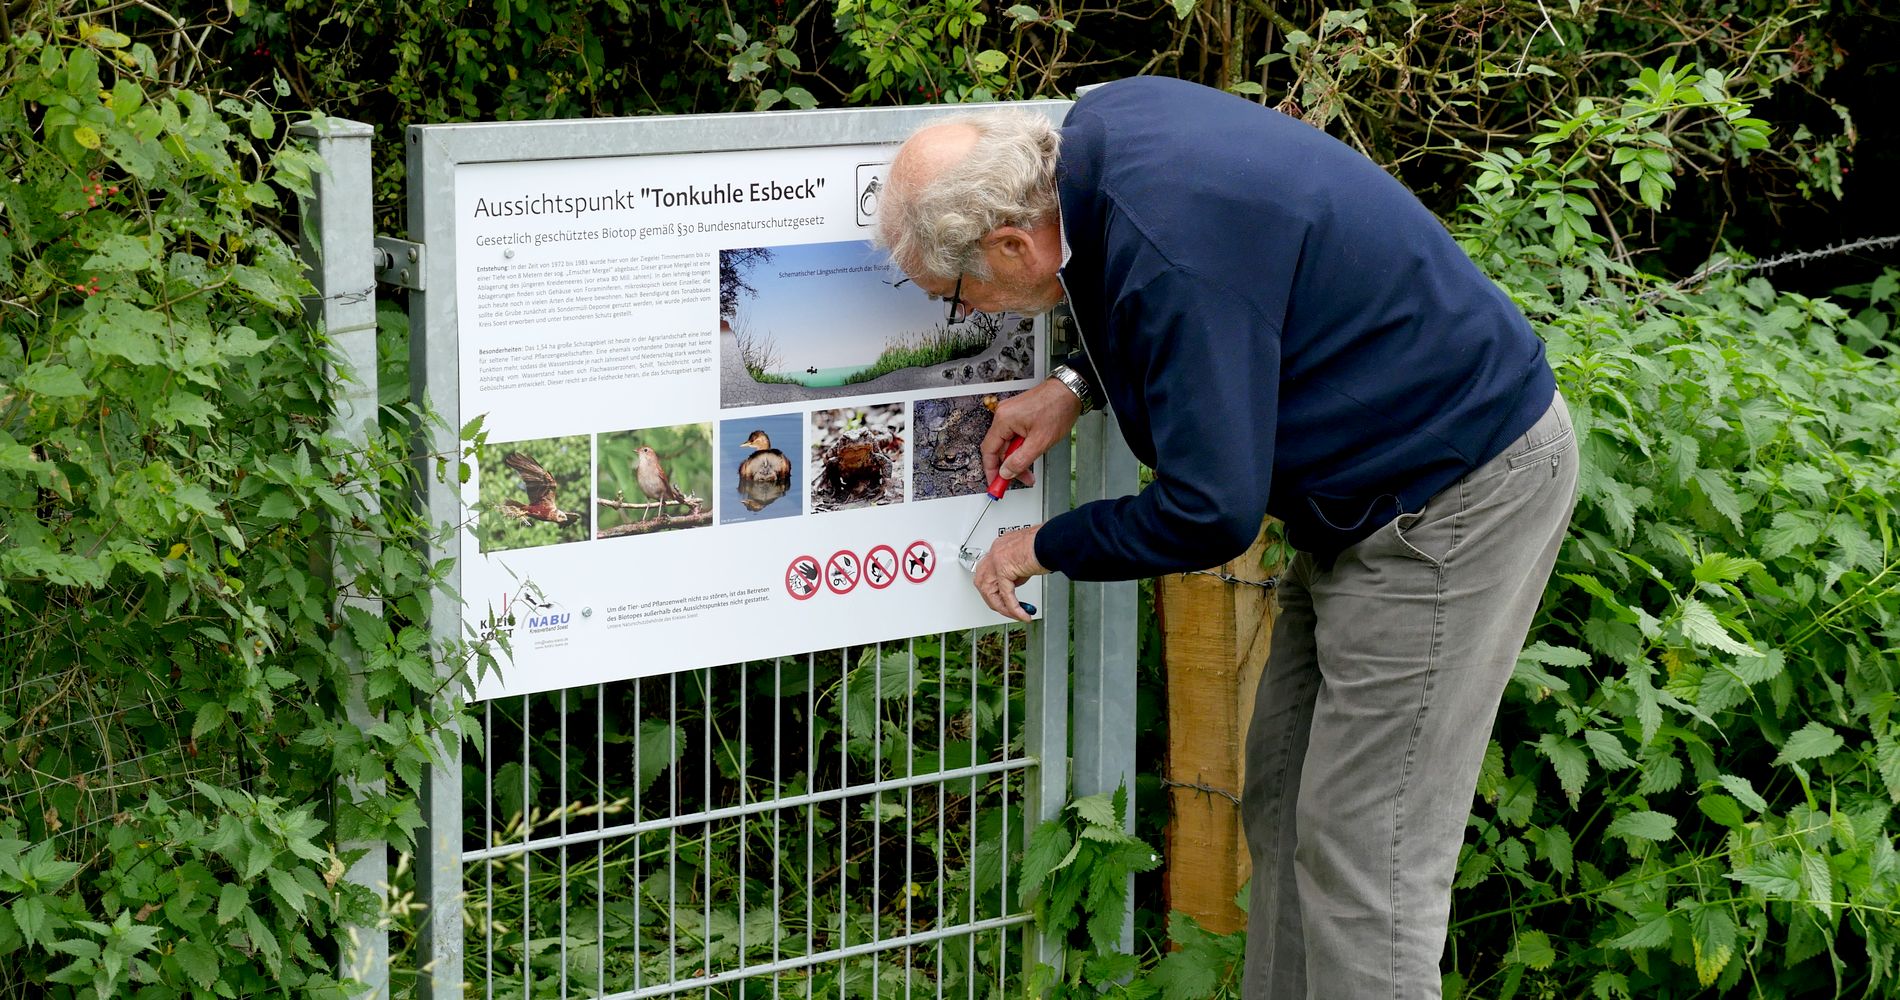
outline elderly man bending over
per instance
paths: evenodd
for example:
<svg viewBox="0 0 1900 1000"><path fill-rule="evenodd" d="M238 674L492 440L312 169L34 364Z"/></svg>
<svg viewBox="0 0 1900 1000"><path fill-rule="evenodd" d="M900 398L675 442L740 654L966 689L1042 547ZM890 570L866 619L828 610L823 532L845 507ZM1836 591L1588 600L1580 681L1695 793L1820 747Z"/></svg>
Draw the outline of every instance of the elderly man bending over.
<svg viewBox="0 0 1900 1000"><path fill-rule="evenodd" d="M1077 102L1058 131L1037 115L992 113L923 128L898 153L881 209L880 237L917 285L974 311L1043 311L1067 300L1084 346L1042 384L1002 404L982 448L985 472L1030 480L1031 463L1093 406L1107 406L1154 481L1137 496L1094 502L998 540L976 569L975 585L997 613L1021 620L1013 590L1033 574L1062 572L1077 580L1126 579L1209 566L1238 556L1271 513L1299 553L1280 579L1274 636L1248 736L1243 807L1253 866L1245 988L1248 998L1438 998L1451 880L1487 735L1570 519L1577 480L1577 446L1542 345L1513 303L1471 263L1437 220L1390 175L1324 133L1248 101L1179 81L1141 77L1104 86ZM1026 443L1006 461L1002 449L1017 435Z"/></svg>

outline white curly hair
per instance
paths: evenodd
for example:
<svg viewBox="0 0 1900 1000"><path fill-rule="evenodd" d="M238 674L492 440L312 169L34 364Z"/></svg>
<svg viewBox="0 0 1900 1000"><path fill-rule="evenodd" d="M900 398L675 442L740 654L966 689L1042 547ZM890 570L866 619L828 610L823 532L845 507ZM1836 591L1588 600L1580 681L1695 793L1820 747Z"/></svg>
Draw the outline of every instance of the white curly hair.
<svg viewBox="0 0 1900 1000"><path fill-rule="evenodd" d="M1053 222L1057 213L1055 174L1060 136L1045 116L1027 112L992 111L959 115L931 123L926 129L962 127L975 130L975 141L966 155L933 171L915 162L915 134L898 153L879 208L877 240L910 275L947 282L965 274L987 281L991 277L980 240L1001 225L1030 229Z"/></svg>

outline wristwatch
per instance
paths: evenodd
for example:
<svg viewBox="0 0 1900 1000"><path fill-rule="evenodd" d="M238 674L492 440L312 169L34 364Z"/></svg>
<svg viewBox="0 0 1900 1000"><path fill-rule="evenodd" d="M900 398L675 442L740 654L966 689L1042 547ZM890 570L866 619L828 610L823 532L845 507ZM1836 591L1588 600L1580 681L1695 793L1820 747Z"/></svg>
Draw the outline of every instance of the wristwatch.
<svg viewBox="0 0 1900 1000"><path fill-rule="evenodd" d="M1059 364L1050 370L1048 377L1059 381L1076 396L1080 404L1080 413L1085 414L1095 409L1097 405L1092 386L1081 374L1066 364Z"/></svg>

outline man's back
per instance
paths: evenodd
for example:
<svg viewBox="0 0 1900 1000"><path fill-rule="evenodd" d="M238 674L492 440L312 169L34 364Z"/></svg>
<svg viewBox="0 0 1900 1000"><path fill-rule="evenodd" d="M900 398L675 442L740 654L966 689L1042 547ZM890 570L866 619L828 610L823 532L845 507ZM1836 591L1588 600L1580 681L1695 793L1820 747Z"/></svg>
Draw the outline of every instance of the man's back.
<svg viewBox="0 0 1900 1000"><path fill-rule="evenodd" d="M1140 78L1104 86L1077 103L1064 126L1058 182L1066 237L1075 255L1062 273L1099 378L1137 454L1169 477L1207 481L1221 491L1210 505L1224 511L1267 510L1287 521L1294 544L1324 554L1347 546L1495 454L1542 414L1555 387L1541 345L1509 299L1472 265L1442 226L1403 186L1361 155L1310 126L1241 99L1173 79ZM1184 437L1154 402L1155 384L1185 379L1178 389L1220 413L1192 431L1204 437L1209 425L1247 429L1209 442L1199 452L1159 444ZM1270 496L1256 496L1263 484L1231 475L1235 444L1272 463ZM1182 364L1184 357L1205 350L1205 364ZM1200 351L1180 340L1214 338Z"/></svg>

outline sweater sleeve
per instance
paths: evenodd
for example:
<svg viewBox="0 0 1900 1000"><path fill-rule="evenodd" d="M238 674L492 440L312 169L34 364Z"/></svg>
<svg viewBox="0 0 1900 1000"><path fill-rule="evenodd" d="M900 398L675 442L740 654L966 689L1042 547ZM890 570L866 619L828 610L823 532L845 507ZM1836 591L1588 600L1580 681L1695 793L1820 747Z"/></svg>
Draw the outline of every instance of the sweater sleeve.
<svg viewBox="0 0 1900 1000"><path fill-rule="evenodd" d="M1115 357L1094 356L1097 371L1112 369L1109 379L1134 386L1132 397L1144 409L1157 456L1152 483L1135 496L1093 501L1047 521L1034 542L1038 561L1077 580L1129 579L1216 565L1244 552L1259 530L1271 487L1279 381L1279 329L1250 309L1241 298L1178 267L1164 271L1117 302L1111 324L1126 333L1114 337ZM1130 394L1115 394L1118 406Z"/></svg>

